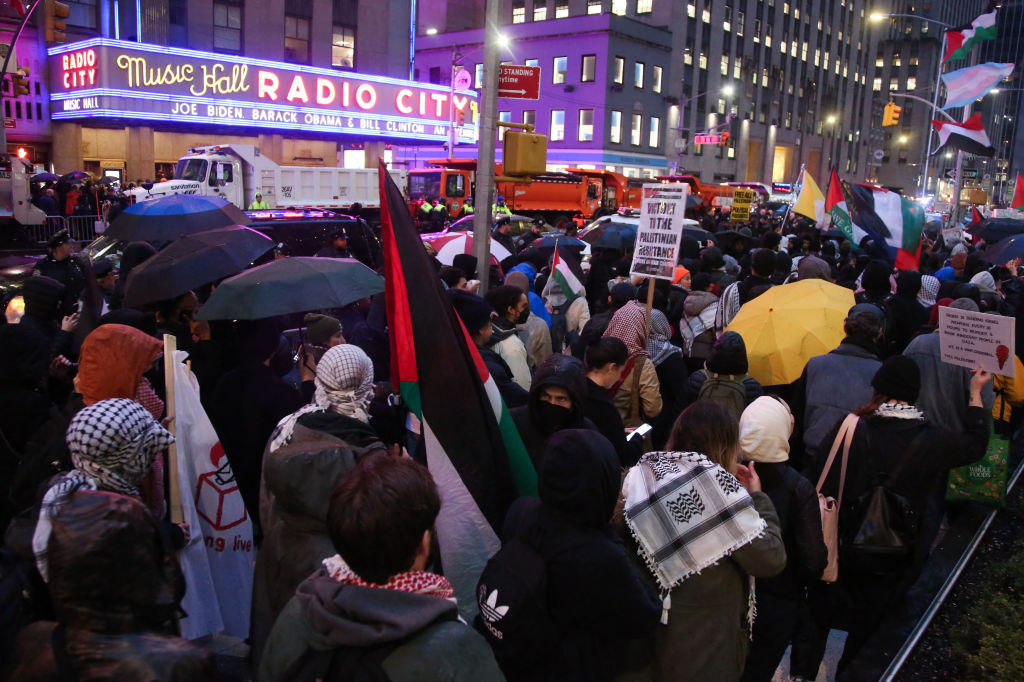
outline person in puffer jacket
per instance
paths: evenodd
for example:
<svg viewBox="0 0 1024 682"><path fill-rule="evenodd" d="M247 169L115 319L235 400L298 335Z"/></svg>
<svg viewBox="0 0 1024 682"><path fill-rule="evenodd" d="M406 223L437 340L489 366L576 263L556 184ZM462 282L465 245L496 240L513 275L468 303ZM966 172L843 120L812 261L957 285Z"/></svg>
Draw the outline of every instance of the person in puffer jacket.
<svg viewBox="0 0 1024 682"><path fill-rule="evenodd" d="M702 368L716 337L714 325L719 303L718 297L708 289L712 286L711 279L707 274L701 273L693 277L693 287L683 303L683 316L679 322L679 328L683 343L683 354L691 373Z"/></svg>

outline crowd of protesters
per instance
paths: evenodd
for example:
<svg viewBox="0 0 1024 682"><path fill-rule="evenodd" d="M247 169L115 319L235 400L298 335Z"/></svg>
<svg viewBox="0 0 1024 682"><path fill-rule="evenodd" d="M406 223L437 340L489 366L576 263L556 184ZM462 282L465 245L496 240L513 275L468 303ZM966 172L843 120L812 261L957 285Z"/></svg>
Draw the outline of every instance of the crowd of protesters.
<svg viewBox="0 0 1024 682"><path fill-rule="evenodd" d="M792 679L816 679L831 627L849 632L839 670L844 669L921 572L943 524L945 472L984 455L993 418L1012 434L1024 399L1024 367L1015 356L1016 380L942 363L936 313L941 306L1024 318L1024 291L1014 263L991 268L979 257L985 245L924 243L918 271L896 271L877 244L824 239L811 220L780 221L761 210L747 226L731 225L726 214L702 216L705 227L731 233L707 245L685 237L673 280L656 280L650 317L646 308L647 282L629 277L629 252L594 248L585 269L585 291L565 292L551 279L551 253L531 253L480 292L476 258L465 254L436 273L501 395L539 478L539 497L519 499L508 509L501 540L526 544L538 555L551 637L528 655L509 656L514 640L492 649L484 626L461 621L450 583L437 570L438 491L392 385L385 295L301 318L205 322L194 319L210 288L136 310L122 305L126 273L156 251L146 243L128 244L118 265L104 258L90 264L69 253L67 234L55 236L40 272L24 284L24 317L0 327L0 482L4 565L35 585L32 614L0 623L0 664L9 679L218 680L209 651L176 635L185 581L175 555L195 529L169 522L165 475L168 432L160 339L167 332L188 352L203 402L232 466L257 542L249 659L253 680L771 680L790 645ZM798 382L766 386L750 376L744 337L726 328L744 306L778 285L819 278L856 291L838 348L810 360ZM821 581L828 559L815 487L842 424L851 412L860 418L852 437L838 537L855 531L857 503L883 473L919 519L909 556L878 571L860 567L840 551L838 582ZM103 199L101 186L66 192L56 210L72 213ZM836 497L844 481L833 466L819 488ZM281 333L290 326L304 326L304 342L296 349Z"/></svg>

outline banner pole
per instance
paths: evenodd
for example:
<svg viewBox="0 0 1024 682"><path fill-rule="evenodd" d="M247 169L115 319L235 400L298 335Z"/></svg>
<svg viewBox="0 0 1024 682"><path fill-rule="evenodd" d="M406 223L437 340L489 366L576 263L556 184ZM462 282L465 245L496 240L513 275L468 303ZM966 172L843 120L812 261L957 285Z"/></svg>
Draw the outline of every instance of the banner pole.
<svg viewBox="0 0 1024 682"><path fill-rule="evenodd" d="M176 336L166 333L163 338L164 348L164 371L166 402L166 411L169 424L167 428L176 437L176 424L174 419L176 415L175 388L175 366ZM176 444L172 443L168 449L170 519L172 523L180 524L184 521L178 472Z"/></svg>

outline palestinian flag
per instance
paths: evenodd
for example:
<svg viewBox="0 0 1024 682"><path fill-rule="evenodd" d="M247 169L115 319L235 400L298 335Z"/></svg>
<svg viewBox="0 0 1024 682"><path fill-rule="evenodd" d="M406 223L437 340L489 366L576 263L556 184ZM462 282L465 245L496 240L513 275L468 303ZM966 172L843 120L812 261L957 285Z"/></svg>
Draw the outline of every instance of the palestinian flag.
<svg viewBox="0 0 1024 682"><path fill-rule="evenodd" d="M982 126L980 113L975 113L965 122L960 124L938 120L932 120L932 124L938 132L940 140L939 147L949 145L964 152L981 156L994 156L995 150Z"/></svg>
<svg viewBox="0 0 1024 682"><path fill-rule="evenodd" d="M946 50L943 62L953 59L962 59L967 57L975 44L982 41L995 39L997 35L996 22L996 2L993 0L982 14L977 17L969 24L945 31L946 45Z"/></svg>
<svg viewBox="0 0 1024 682"><path fill-rule="evenodd" d="M551 269L551 274L542 292L542 296L547 297L553 289L553 285L557 285L566 299L566 303L570 303L584 292L583 275L579 264L566 248L555 248Z"/></svg>
<svg viewBox="0 0 1024 682"><path fill-rule="evenodd" d="M941 78L946 86L946 102L942 109L949 109L967 106L988 93L1013 72L1015 64L989 62L942 74Z"/></svg>
<svg viewBox="0 0 1024 682"><path fill-rule="evenodd" d="M924 209L918 204L886 189L870 185L856 184L845 184L853 221L868 233L883 241L896 268L903 270L918 270L921 234L925 218Z"/></svg>
<svg viewBox="0 0 1024 682"><path fill-rule="evenodd" d="M984 216L981 213L977 207L972 205L971 210L971 225L975 225L979 224L985 220Z"/></svg>
<svg viewBox="0 0 1024 682"><path fill-rule="evenodd" d="M436 525L443 571L453 585L463 617L475 615L477 605L475 592L478 578L489 557L500 548L499 535L507 508L518 495L536 495L536 474L508 411L475 346L449 302L415 228L400 190L381 162L379 175L387 309L390 331L392 380L411 412L419 419L426 462L439 490L443 504Z"/></svg>
<svg viewBox="0 0 1024 682"><path fill-rule="evenodd" d="M868 234L853 222L848 210L845 196L836 170L832 169L826 195L824 211L831 216L832 226L841 231L851 243L852 248L858 249L861 239Z"/></svg>
<svg viewBox="0 0 1024 682"><path fill-rule="evenodd" d="M825 197L809 173L803 172L803 182L796 202L793 207L792 211L804 216L815 219L818 224L823 223L825 214Z"/></svg>
<svg viewBox="0 0 1024 682"><path fill-rule="evenodd" d="M1011 208L1018 210L1024 210L1024 179L1018 171L1016 180L1014 193L1011 202Z"/></svg>

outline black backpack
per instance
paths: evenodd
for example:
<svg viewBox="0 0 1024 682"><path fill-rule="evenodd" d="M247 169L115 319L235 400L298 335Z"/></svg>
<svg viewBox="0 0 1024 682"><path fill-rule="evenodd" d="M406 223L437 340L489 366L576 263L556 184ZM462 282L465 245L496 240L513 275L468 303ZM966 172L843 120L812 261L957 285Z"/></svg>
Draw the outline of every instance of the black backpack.
<svg viewBox="0 0 1024 682"><path fill-rule="evenodd" d="M559 630L552 618L547 605L548 590L546 560L532 545L522 539L516 538L504 543L501 549L489 560L480 577L477 590L479 613L474 624L491 645L496 659L503 669L526 669L543 660L557 649Z"/></svg>
<svg viewBox="0 0 1024 682"><path fill-rule="evenodd" d="M880 576L895 575L905 570L910 563L915 549L915 542L920 526L920 520L910 500L892 489L891 483L898 480L902 464L913 460L925 432L921 431L909 445L898 467L890 473L881 471L874 474L872 486L855 501L854 517L858 521L851 526L842 553L845 564L858 573Z"/></svg>
<svg viewBox="0 0 1024 682"><path fill-rule="evenodd" d="M7 667L17 633L28 624L51 616L47 589L34 566L26 563L24 559L8 548L0 548L0 671Z"/></svg>

